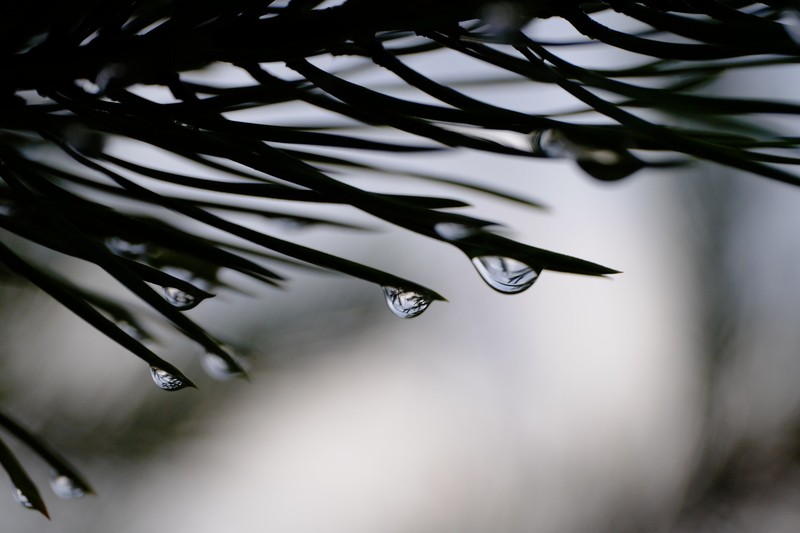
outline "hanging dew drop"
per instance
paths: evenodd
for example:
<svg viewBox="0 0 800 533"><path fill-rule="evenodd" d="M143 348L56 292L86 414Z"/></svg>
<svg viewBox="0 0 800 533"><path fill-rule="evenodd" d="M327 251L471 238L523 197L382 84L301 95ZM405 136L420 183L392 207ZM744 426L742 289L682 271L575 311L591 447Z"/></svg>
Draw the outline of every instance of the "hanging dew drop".
<svg viewBox="0 0 800 533"><path fill-rule="evenodd" d="M106 246L113 254L132 259L141 259L147 256L150 252L150 247L147 243L137 242L131 242L115 235L106 239L105 244Z"/></svg>
<svg viewBox="0 0 800 533"><path fill-rule="evenodd" d="M401 318L412 318L417 316L424 312L431 303L431 299L415 291L409 291L393 287L383 287L386 301L391 311L397 316Z"/></svg>
<svg viewBox="0 0 800 533"><path fill-rule="evenodd" d="M532 152L536 157L553 158L562 158L570 155L570 143L560 131L556 129L549 128L533 132L531 136L531 146Z"/></svg>
<svg viewBox="0 0 800 533"><path fill-rule="evenodd" d="M502 293L511 294L522 292L532 286L539 276L541 269L535 269L524 263L511 258L498 256L480 256L472 258L472 262L479 274L490 287Z"/></svg>
<svg viewBox="0 0 800 533"><path fill-rule="evenodd" d="M205 279L198 277L190 271L182 268L170 267L165 267L162 272L177 279L188 282L189 292L181 288L169 285L162 285L165 299L177 309L183 311L191 309L195 307L205 299L214 295L205 292L209 287L210 283Z"/></svg>
<svg viewBox="0 0 800 533"><path fill-rule="evenodd" d="M163 390L170 391L180 390L186 387L186 383L181 379L160 368L151 365L151 375L157 386Z"/></svg>
<svg viewBox="0 0 800 533"><path fill-rule="evenodd" d="M130 322L123 320L117 321L117 326L126 334L131 337L140 342L144 342L150 338L148 334L139 326Z"/></svg>
<svg viewBox="0 0 800 533"><path fill-rule="evenodd" d="M86 493L85 488L76 480L64 474L54 471L50 478L50 485L53 492L59 497L63 499L74 499L83 497Z"/></svg>
<svg viewBox="0 0 800 533"><path fill-rule="evenodd" d="M585 149L576 159L578 166L585 172L594 178L603 181L616 181L627 177L645 166L642 162L628 152L605 149Z"/></svg>
<svg viewBox="0 0 800 533"><path fill-rule="evenodd" d="M442 238L448 241L456 241L475 235L479 231L475 228L463 224L451 222L441 222L434 225L434 232Z"/></svg>
<svg viewBox="0 0 800 533"><path fill-rule="evenodd" d="M218 354L208 352L201 358L201 365L208 376L217 380L227 380L242 374L244 372L239 368L234 366Z"/></svg>
<svg viewBox="0 0 800 533"><path fill-rule="evenodd" d="M16 487L12 487L14 499L18 503L22 506L29 509L33 509L34 506L30 499L22 491L22 490Z"/></svg>
<svg viewBox="0 0 800 533"><path fill-rule="evenodd" d="M480 12L481 19L500 35L509 35L516 31L520 30L524 25L526 20L517 3L510 1L494 1L486 3Z"/></svg>
<svg viewBox="0 0 800 533"><path fill-rule="evenodd" d="M178 288L165 286L163 289L165 299L178 310L189 310L199 304L199 299L195 296L188 293Z"/></svg>

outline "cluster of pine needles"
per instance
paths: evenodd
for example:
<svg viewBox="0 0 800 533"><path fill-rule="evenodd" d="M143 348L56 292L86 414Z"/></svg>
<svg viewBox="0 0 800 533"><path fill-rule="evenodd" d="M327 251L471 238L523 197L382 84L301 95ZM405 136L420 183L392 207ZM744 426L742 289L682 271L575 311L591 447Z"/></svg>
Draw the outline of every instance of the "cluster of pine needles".
<svg viewBox="0 0 800 533"><path fill-rule="evenodd" d="M726 72L794 64L799 57L800 14L792 2L724 0L608 0L600 3L571 0L347 0L339 3L310 0L44 0L0 5L0 263L8 274L27 280L145 362L159 387L173 391L193 384L182 372L143 343L148 334L135 310L118 299L83 286L48 268L31 249L43 248L96 265L169 324L211 354L217 373L227 376L245 372L236 355L184 313L224 287L218 273L231 270L272 286L283 285L291 268L311 265L383 287L389 307L401 317L417 316L442 295L419 282L286 240L241 222L247 217L288 220L298 224L348 228L342 221L293 212L293 205L342 204L462 251L493 289L510 294L529 288L544 269L600 277L617 271L585 260L524 244L492 232L493 222L459 213L461 199L372 192L346 182L347 173L395 174L535 205L494 185L373 165L360 155L389 153L402 157L461 149L525 158L566 158L600 181L621 180L646 167L676 166L702 159L789 184L800 184L793 171L799 139L758 125L761 115L797 115L800 105L788 102L703 95L702 90ZM531 113L485 101L467 88L489 82L500 92L509 84L559 87L579 105L571 112ZM92 491L87 483L57 454L5 414L0 425L54 467L53 488L59 496L75 497ZM459 55L492 69L497 77L443 81L414 67L416 58L436 53ZM40 491L2 440L0 458L21 505L47 513ZM568 61L569 51L588 46L616 47L635 59L629 66L599 69ZM317 123L269 122L263 110L297 103L316 111ZM120 144L149 147L196 171L179 172L169 165L123 157ZM354 82L355 73L381 70L395 84L425 98L402 96ZM566 22L575 36L557 43L536 38L539 23L556 18ZM279 202L286 208L259 207L257 201ZM218 69L226 76L197 75ZM510 134L527 143L506 141Z"/></svg>

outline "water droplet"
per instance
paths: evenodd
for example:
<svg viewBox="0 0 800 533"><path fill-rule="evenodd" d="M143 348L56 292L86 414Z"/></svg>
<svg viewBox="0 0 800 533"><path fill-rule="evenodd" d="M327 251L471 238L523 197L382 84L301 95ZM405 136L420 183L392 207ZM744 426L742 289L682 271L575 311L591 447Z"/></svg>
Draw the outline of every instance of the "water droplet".
<svg viewBox="0 0 800 533"><path fill-rule="evenodd" d="M34 506L30 499L22 491L22 490L16 487L12 487L14 499L18 503L22 506L26 508L32 509Z"/></svg>
<svg viewBox="0 0 800 533"><path fill-rule="evenodd" d="M510 1L496 1L486 3L481 10L480 15L485 22L501 35L508 34L517 31L522 28L527 21L522 12L518 3Z"/></svg>
<svg viewBox="0 0 800 533"><path fill-rule="evenodd" d="M100 87L92 81L83 77L78 79L74 80L75 85L81 89L88 94L97 95L101 93Z"/></svg>
<svg viewBox="0 0 800 533"><path fill-rule="evenodd" d="M124 64L118 63L112 63L103 67L98 73L94 81L94 85L97 87L98 91L96 94L104 94L114 87L111 86L118 84L116 83L127 74L128 69Z"/></svg>
<svg viewBox="0 0 800 533"><path fill-rule="evenodd" d="M597 179L604 181L613 181L622 179L643 168L644 164L624 148L616 147L596 146L593 141L577 141L566 136L562 131L550 128L533 132L531 139L531 145L532 153L539 157L556 158L571 157L584 172Z"/></svg>
<svg viewBox="0 0 800 533"><path fill-rule="evenodd" d="M476 234L478 232L477 228L458 223L448 222L441 222L434 225L434 232L444 239L450 241L454 241L466 238Z"/></svg>
<svg viewBox="0 0 800 533"><path fill-rule="evenodd" d="M782 23L788 37L798 44L800 44L800 14L794 10L785 10L778 22Z"/></svg>
<svg viewBox="0 0 800 533"><path fill-rule="evenodd" d="M570 144L562 132L556 129L550 128L533 132L531 139L531 147L533 154L539 157L552 158L560 158L570 156Z"/></svg>
<svg viewBox="0 0 800 533"><path fill-rule="evenodd" d="M383 287L386 301L391 311L397 316L403 318L412 318L418 316L427 309L431 302L430 298L414 291L405 290L393 287Z"/></svg>
<svg viewBox="0 0 800 533"><path fill-rule="evenodd" d="M507 294L513 294L521 292L532 286L539 276L541 269L535 269L520 261L510 258L498 256L479 256L472 258L472 262L479 274L489 286L498 291Z"/></svg>
<svg viewBox="0 0 800 533"><path fill-rule="evenodd" d="M200 304L203 300L213 295L206 293L211 284L208 280L198 277L192 272L186 269L177 267L166 267L161 270L166 274L191 284L198 291L188 292L179 288L167 285L162 286L165 299L172 305L179 310L185 311L193 308Z"/></svg>
<svg viewBox="0 0 800 533"><path fill-rule="evenodd" d="M105 136L98 132L78 123L74 123L67 126L63 129L62 134L65 140L77 151L85 155L96 157L102 153L105 143Z"/></svg>
<svg viewBox="0 0 800 533"><path fill-rule="evenodd" d="M242 374L241 364L237 367L233 365L218 354L209 352L204 354L201 360L201 365L207 374L214 379L219 380L227 380L231 378Z"/></svg>
<svg viewBox="0 0 800 533"><path fill-rule="evenodd" d="M17 209L15 204L11 201L3 198L0 202L0 216L8 217L12 217L16 215Z"/></svg>
<svg viewBox="0 0 800 533"><path fill-rule="evenodd" d="M615 181L620 180L629 176L644 167L643 163L626 151L618 152L606 149L597 149L595 150L587 150L581 153L577 158L577 164L582 170L594 178L603 181Z"/></svg>
<svg viewBox="0 0 800 533"><path fill-rule="evenodd" d="M163 287L163 292L166 300L177 309L182 310L188 310L196 306L199 302L198 298L180 289L173 287Z"/></svg>
<svg viewBox="0 0 800 533"><path fill-rule="evenodd" d="M150 247L148 243L136 242L131 242L118 236L113 236L106 239L105 244L106 246L113 254L132 259L139 259L147 256L150 252Z"/></svg>
<svg viewBox="0 0 800 533"><path fill-rule="evenodd" d="M150 337L140 326L131 323L125 320L119 320L116 325L125 333L129 336L140 342L143 342L150 339Z"/></svg>
<svg viewBox="0 0 800 533"><path fill-rule="evenodd" d="M154 381L159 388L168 391L172 391L179 390L186 387L186 383L181 379L160 368L151 365L151 374Z"/></svg>
<svg viewBox="0 0 800 533"><path fill-rule="evenodd" d="M54 471L50 478L50 485L53 492L59 497L63 499L73 499L83 497L86 493L85 487L78 481L64 474Z"/></svg>

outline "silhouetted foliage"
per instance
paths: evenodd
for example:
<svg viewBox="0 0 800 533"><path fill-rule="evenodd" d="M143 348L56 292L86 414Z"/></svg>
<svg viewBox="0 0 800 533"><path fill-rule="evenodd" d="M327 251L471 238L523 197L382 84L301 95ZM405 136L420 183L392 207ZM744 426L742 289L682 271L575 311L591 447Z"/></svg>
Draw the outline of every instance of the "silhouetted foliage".
<svg viewBox="0 0 800 533"><path fill-rule="evenodd" d="M5 2L0 10L0 264L35 285L148 364L159 387L173 391L193 384L184 374L141 342L148 335L135 311L109 296L75 284L27 254L24 241L97 265L181 332L215 356L223 374L244 372L238 360L210 334L184 314L223 286L217 274L227 268L270 285L281 285L292 266L313 265L382 286L391 309L401 317L417 316L442 295L418 282L258 231L241 223L240 214L349 228L341 221L292 213L292 204L343 204L463 251L492 288L508 294L530 288L544 269L599 277L616 273L612 268L517 242L489 231L494 223L452 211L466 204L458 199L376 193L350 184L336 175L342 171L401 172L370 165L352 154L384 151L404 156L462 148L524 158L567 158L597 180L621 180L641 169L678 166L699 158L795 185L799 179L785 166L797 164L797 138L770 131L749 117L762 114L797 115L800 106L768 99L705 97L699 90L727 70L796 63L798 15L789 2L678 0L583 2L571 0L492 1L478 0L350 0L333 5L317 1L76 0L64 2ZM497 78L461 81L544 84L560 87L583 105L572 113L534 114L483 101L457 83L441 81L411 66L415 57L442 49L494 67ZM567 60L561 50L596 42L637 54L636 65L610 69L585 68ZM74 496L91 490L72 468L14 421L2 415L0 425L47 460ZM42 498L11 452L0 441L0 458L24 505L46 512ZM242 112L298 102L318 111L318 124L268 122ZM196 173L183 173L155 162L127 159L114 145L123 142L148 145L194 166ZM358 69L382 69L426 99L401 97L351 81ZM538 19L561 17L576 30L575 42L545 42L535 37ZM505 193L488 182L476 187L456 178L407 172L410 176L477 190L535 207L535 202ZM598 21L611 9L625 16L608 22L638 21L637 30L607 26ZM288 207L279 211L241 203L242 198L280 200ZM196 71L222 66L236 78L201 78ZM189 221L209 228L209 234L187 229ZM350 58L348 63L326 61L329 57ZM381 141L370 133L391 130Z"/></svg>

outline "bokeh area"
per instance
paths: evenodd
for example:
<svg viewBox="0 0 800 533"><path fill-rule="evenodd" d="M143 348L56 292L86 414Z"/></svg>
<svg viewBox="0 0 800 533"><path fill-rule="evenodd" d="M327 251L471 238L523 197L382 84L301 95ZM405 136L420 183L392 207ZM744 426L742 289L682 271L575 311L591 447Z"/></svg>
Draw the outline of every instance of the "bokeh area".
<svg viewBox="0 0 800 533"><path fill-rule="evenodd" d="M614 184L595 182L569 160L525 160L457 151L380 162L492 184L542 202L548 209L534 209L480 194L404 178L357 176L351 183L378 190L462 197L472 204L469 213L504 224L499 230L521 241L601 263L623 271L606 279L545 272L528 292L510 297L490 290L459 251L345 209L335 212L341 219L368 225L370 232L258 222L263 230L416 279L442 293L449 302L436 302L420 317L404 321L390 314L377 287L322 272L285 269L290 280L282 290L258 286L231 275L232 287L187 313L227 343L242 350L251 368L250 380L215 381L204 376L197 349L159 327L151 346L197 381L200 389L166 393L152 385L147 367L31 287L2 275L0 397L6 410L48 440L84 472L98 494L67 502L45 494L53 522L20 508L9 494L0 500L3 532L146 532L414 533L795 532L800 524L800 328L800 246L800 190L705 163L669 170L645 170ZM708 92L768 91L775 99L793 99L791 68L775 73L742 72L707 87ZM490 85L473 89L526 110L572 104L548 87ZM87 285L109 284L98 272L62 257L42 257ZM434 55L418 67L458 76L472 66ZM48 470L22 449L14 448L37 481L47 480ZM627 61L603 49L576 53L585 61ZM273 120L309 119L305 110L288 107ZM114 147L139 158L138 147ZM787 132L798 125L777 124Z"/></svg>

